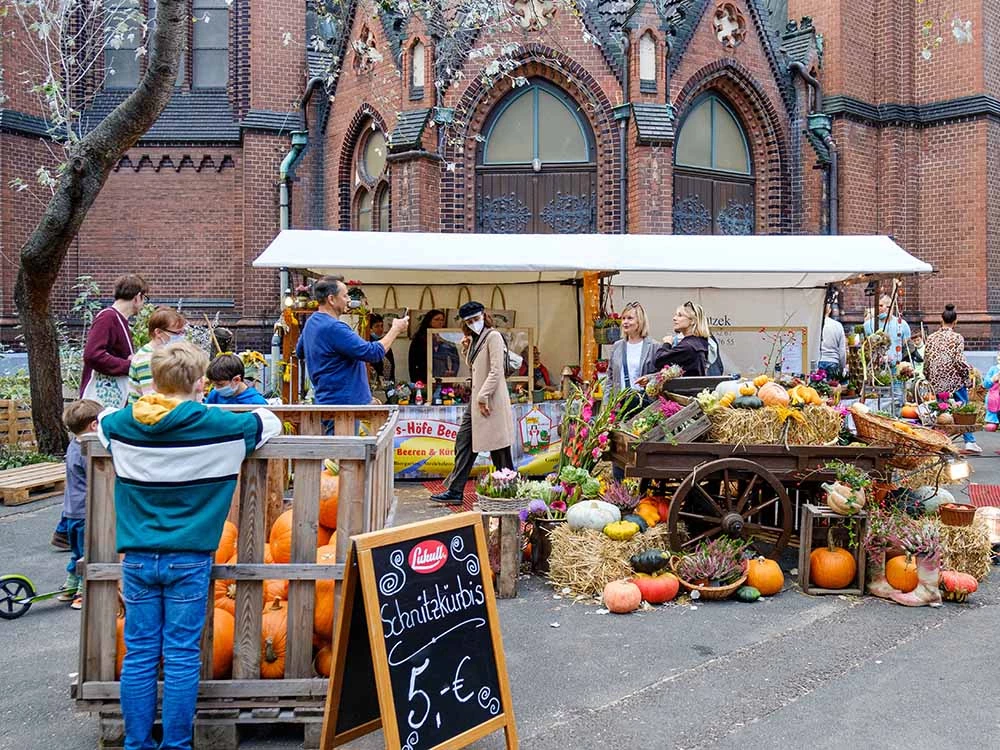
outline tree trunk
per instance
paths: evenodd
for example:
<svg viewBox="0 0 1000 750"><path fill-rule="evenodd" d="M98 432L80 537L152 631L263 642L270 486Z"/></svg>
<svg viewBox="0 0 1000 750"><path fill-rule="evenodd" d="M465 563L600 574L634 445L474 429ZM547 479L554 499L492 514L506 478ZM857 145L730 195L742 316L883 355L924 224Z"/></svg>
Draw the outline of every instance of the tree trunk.
<svg viewBox="0 0 1000 750"><path fill-rule="evenodd" d="M189 22L186 0L159 0L156 29L148 46L151 51L145 75L134 92L72 148L58 186L41 219L20 252L20 263L15 289L15 302L27 346L33 421L40 451L62 454L68 440L61 419L63 398L58 338L50 307L51 293L70 245L113 168L124 153L135 144L159 117L172 95Z"/></svg>

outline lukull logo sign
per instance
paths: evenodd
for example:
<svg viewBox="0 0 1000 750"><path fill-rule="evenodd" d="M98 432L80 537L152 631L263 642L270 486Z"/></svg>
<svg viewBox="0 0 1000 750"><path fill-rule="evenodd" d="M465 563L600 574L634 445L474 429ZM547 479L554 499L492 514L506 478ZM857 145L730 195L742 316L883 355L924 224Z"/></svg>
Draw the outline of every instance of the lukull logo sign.
<svg viewBox="0 0 1000 750"><path fill-rule="evenodd" d="M448 554L446 547L441 541L431 539L421 542L411 550L408 561L411 568L414 572L422 574L429 574L438 570L447 562Z"/></svg>

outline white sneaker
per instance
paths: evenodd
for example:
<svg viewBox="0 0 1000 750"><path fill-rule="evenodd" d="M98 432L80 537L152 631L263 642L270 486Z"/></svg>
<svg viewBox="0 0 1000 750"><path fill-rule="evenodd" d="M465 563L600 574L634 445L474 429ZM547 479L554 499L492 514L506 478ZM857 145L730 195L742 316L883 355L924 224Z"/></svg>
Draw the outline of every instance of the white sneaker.
<svg viewBox="0 0 1000 750"><path fill-rule="evenodd" d="M975 442L966 442L964 446L964 452L969 453L982 454L982 448Z"/></svg>

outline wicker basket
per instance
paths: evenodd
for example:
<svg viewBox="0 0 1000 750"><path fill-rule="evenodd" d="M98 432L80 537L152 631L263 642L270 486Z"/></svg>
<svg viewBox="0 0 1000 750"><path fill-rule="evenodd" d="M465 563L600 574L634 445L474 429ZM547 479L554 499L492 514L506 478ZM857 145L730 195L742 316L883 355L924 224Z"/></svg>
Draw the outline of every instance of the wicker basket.
<svg viewBox="0 0 1000 750"><path fill-rule="evenodd" d="M493 513L516 512L526 508L530 502L530 498L494 498L481 495L477 491L476 498L476 508L482 512L487 513Z"/></svg>
<svg viewBox="0 0 1000 750"><path fill-rule="evenodd" d="M864 412L853 407L851 411L858 436L869 443L895 447L894 455L886 461L891 465L901 469L915 468L934 456L944 452L954 452L949 438L941 433L931 429L904 424L895 420Z"/></svg>
<svg viewBox="0 0 1000 750"><path fill-rule="evenodd" d="M726 586L710 586L694 584L687 581L680 577L677 573L676 564L671 566L680 583L690 592L699 591L699 599L707 601L717 601L726 599L730 596L746 582L747 578L746 573L735 582Z"/></svg>
<svg viewBox="0 0 1000 750"><path fill-rule="evenodd" d="M960 527L967 526L971 526L975 517L976 508L972 504L956 503L945 503L938 507L939 516L942 523L946 525Z"/></svg>
<svg viewBox="0 0 1000 750"><path fill-rule="evenodd" d="M594 328L594 337L597 344L602 345L606 345L613 344L621 338L621 330L619 326L608 326L604 327Z"/></svg>

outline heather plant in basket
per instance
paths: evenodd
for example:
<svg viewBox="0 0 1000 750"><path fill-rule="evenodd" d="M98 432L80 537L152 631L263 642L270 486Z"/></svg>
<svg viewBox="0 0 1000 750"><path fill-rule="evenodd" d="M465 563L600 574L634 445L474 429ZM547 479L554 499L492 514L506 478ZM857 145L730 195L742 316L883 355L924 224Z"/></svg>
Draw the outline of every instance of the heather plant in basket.
<svg viewBox="0 0 1000 750"><path fill-rule="evenodd" d="M488 498L511 499L520 497L520 488L521 482L519 474L515 471L510 469L504 469L485 474L479 480L476 490L478 494Z"/></svg>
<svg viewBox="0 0 1000 750"><path fill-rule="evenodd" d="M602 494L602 499L607 502L619 508L624 515L633 510L637 505L639 501L638 496L632 494L626 486L618 482L612 481L605 488Z"/></svg>
<svg viewBox="0 0 1000 750"><path fill-rule="evenodd" d="M677 566L676 571L680 578L691 583L707 582L714 586L726 586L739 579L744 574L743 557L750 542L721 536L708 542L704 542L693 552L683 556Z"/></svg>

